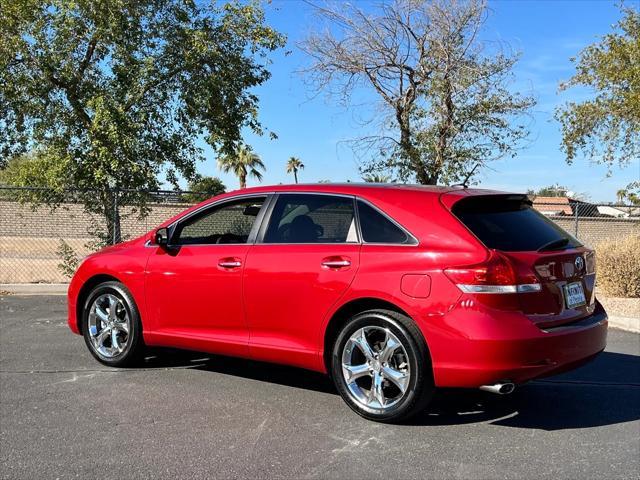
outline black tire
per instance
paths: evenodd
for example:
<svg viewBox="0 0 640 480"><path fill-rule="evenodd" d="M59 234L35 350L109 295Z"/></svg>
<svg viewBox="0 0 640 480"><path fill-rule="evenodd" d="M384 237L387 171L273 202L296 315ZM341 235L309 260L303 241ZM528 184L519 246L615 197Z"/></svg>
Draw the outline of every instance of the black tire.
<svg viewBox="0 0 640 480"><path fill-rule="evenodd" d="M371 310L354 315L342 328L333 344L331 360L331 374L337 390L350 408L363 417L375 421L389 423L396 423L407 419L424 409L432 397L435 390L429 352L421 333L412 320L406 316L390 310ZM401 358L406 358L410 374L407 388L403 395L398 388L396 399L383 408L372 408L359 401L349 387L343 373L342 360L345 347L351 336L363 328L368 332L379 332L380 328L390 331L402 345L405 351L401 353ZM387 390L391 384L387 379L385 386ZM372 381L363 376L364 382ZM380 368L379 361L376 368Z"/></svg>
<svg viewBox="0 0 640 480"><path fill-rule="evenodd" d="M88 296L83 306L82 317L82 331L85 342L90 352L97 360L106 365L121 368L135 366L142 357L144 350L144 344L142 336L142 326L138 309L132 295L125 285L116 281L108 281L95 287ZM120 302L120 308L125 310L129 320L129 330L123 350L111 357L101 354L93 342L89 326L91 309L95 301L107 294L116 297Z"/></svg>

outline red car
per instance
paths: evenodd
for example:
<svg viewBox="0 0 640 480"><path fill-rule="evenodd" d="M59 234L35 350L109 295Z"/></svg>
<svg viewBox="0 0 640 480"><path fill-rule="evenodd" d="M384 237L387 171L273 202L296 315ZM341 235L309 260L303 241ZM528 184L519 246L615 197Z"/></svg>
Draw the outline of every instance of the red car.
<svg viewBox="0 0 640 480"><path fill-rule="evenodd" d="M286 364L329 373L347 404L363 417L381 421L398 421L423 409L437 387L475 387L507 394L519 383L571 369L594 357L606 347L607 315L594 296L595 253L532 208L527 196L477 189L389 185L322 184L251 188L222 195L189 209L140 238L105 249L85 259L68 288L69 327L83 336L91 353L103 364L119 367L132 365L146 346L168 346Z"/></svg>

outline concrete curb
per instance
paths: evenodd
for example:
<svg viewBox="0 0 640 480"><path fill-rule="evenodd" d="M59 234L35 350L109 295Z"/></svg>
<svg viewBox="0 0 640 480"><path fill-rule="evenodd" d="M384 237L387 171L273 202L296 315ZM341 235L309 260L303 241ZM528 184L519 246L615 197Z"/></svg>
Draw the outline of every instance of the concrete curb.
<svg viewBox="0 0 640 480"><path fill-rule="evenodd" d="M624 317L620 316L610 315L608 319L610 327L619 329L635 333L640 333L640 318L634 317Z"/></svg>
<svg viewBox="0 0 640 480"><path fill-rule="evenodd" d="M8 292L9 294L18 295L66 295L69 284L64 283L58 284L0 284L0 293Z"/></svg>

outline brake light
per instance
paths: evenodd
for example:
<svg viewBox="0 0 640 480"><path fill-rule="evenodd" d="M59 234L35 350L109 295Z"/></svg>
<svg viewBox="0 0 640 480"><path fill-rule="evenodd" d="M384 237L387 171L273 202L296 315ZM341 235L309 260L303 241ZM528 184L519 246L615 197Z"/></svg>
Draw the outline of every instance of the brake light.
<svg viewBox="0 0 640 480"><path fill-rule="evenodd" d="M520 282L511 262L506 257L495 250L491 250L487 261L474 265L448 268L444 270L445 274L461 290L466 293L491 293L495 294L508 293L518 293L537 292L541 290L541 286L534 274L527 275L526 282Z"/></svg>

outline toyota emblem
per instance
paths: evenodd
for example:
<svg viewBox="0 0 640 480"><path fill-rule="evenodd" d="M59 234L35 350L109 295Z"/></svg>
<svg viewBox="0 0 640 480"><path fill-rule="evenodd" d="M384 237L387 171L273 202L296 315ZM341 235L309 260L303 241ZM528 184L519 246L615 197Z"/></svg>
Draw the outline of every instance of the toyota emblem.
<svg viewBox="0 0 640 480"><path fill-rule="evenodd" d="M584 267L584 259L580 256L575 258L575 267L577 271L582 271Z"/></svg>

